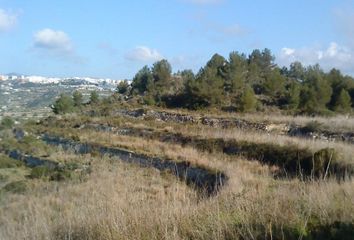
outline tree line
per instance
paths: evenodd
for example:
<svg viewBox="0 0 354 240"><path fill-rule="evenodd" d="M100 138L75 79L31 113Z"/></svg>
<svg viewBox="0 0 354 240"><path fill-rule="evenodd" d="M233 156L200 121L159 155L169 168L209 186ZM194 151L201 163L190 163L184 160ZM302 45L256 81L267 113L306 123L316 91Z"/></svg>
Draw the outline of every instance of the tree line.
<svg viewBox="0 0 354 240"><path fill-rule="evenodd" d="M151 67L145 66L136 73L132 81L123 81L118 84L116 94L139 99L142 104L153 105L164 107L176 107L192 109L200 109L214 107L243 112L264 110L268 107L275 107L291 113L316 114L330 114L334 112L343 113L352 113L354 105L354 79L341 73L339 69L333 69L328 72L323 71L318 64L306 66L299 62L294 62L288 67L281 68L275 64L275 58L269 49L260 50L256 49L249 55L237 52L231 52L227 59L218 54L214 54L208 62L196 74L191 70L183 70L173 74L171 65L166 59L155 62ZM79 92L75 92L73 96L63 95L53 104L53 111L57 113L73 111L82 105L82 97ZM97 92L93 92L90 99L91 104L99 101Z"/></svg>
<svg viewBox="0 0 354 240"><path fill-rule="evenodd" d="M256 49L249 56L236 52L230 52L228 59L216 53L196 75L189 69L172 74L171 64L166 59L154 63L152 67L145 66L138 71L130 84L126 81L120 83L117 89L118 93L134 96L141 96L145 104L172 107L182 107L192 109L199 109L213 106L220 107L230 107L238 111L253 111L258 110L265 106L274 106L286 110L305 113L352 112L354 100L354 81L352 77L343 75L339 70L335 69L325 73L318 64L305 67L299 62L294 62L288 67L281 68L275 64L275 58L269 49L260 50Z"/></svg>
<svg viewBox="0 0 354 240"><path fill-rule="evenodd" d="M81 109L84 105L87 105L98 104L100 100L99 95L97 91L92 91L90 94L90 98L88 102L84 103L84 99L82 93L78 91L74 91L71 97L70 95L63 93L61 94L51 107L53 112L56 114L62 114L71 113Z"/></svg>

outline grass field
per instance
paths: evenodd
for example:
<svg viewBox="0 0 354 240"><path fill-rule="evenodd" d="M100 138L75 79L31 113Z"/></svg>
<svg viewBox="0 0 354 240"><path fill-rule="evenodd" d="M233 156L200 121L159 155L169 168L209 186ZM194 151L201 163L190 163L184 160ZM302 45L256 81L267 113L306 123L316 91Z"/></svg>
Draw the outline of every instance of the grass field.
<svg viewBox="0 0 354 240"><path fill-rule="evenodd" d="M354 182L350 175L340 181L333 175L304 178L300 172L292 176L279 177L278 172L283 170L278 163L289 154L285 151L293 149L300 154L307 153L314 155L323 149L335 149L337 159L323 155L325 167L338 163L345 164L349 171L353 168L354 144L305 139L258 131L246 131L235 128L225 129L195 124L169 122L121 117L88 117L77 115L71 115L43 120L41 124L28 124L23 127L30 135L25 139L18 139L8 136L7 141L1 140L1 150L16 148L28 154L57 162L64 167L54 174L32 169L23 165L10 165L6 157L0 171L2 187L0 194L0 239L205 239L351 239L354 233ZM142 168L135 164L124 163L113 157L97 152L79 155L74 151L48 145L36 137L44 133L67 138L78 142L128 150L133 152L174 162L189 162L191 166L220 171L228 177L228 181L212 196L198 194L198 189L177 178L169 171L161 171L151 168ZM229 154L220 148L220 142L239 148L241 143L248 144L241 154ZM6 190L4 185L24 181L26 188L19 192ZM259 148L262 144L275 153L273 161L265 161L265 148ZM167 141L166 135L188 139L192 142ZM111 131L87 127L91 126L109 126ZM123 134L120 130L134 129L135 135ZM36 144L28 144L28 137L36 138ZM345 122L342 129L349 129ZM153 135L142 134L147 130ZM63 177L55 177L59 172ZM201 138L204 145L200 146ZM314 157L314 161L321 161Z"/></svg>

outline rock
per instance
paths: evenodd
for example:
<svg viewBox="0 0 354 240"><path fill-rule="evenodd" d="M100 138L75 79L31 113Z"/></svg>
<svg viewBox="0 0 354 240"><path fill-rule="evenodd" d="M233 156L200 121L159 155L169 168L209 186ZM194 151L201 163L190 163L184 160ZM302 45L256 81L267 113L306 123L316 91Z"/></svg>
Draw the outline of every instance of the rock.
<svg viewBox="0 0 354 240"><path fill-rule="evenodd" d="M290 128L288 124L268 124L267 126L266 124L265 130L268 132L274 132L282 134L287 134L289 132Z"/></svg>

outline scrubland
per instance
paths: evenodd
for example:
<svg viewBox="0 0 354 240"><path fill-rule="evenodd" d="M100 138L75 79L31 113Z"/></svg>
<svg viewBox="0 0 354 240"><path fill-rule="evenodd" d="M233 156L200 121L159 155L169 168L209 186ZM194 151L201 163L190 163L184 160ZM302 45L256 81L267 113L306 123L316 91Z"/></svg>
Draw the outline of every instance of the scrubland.
<svg viewBox="0 0 354 240"><path fill-rule="evenodd" d="M119 148L172 161L187 161L194 165L209 169L215 169L226 174L228 181L212 196L199 195L197 189L172 175L169 171L160 171L150 168L142 168L137 165L124 163L115 158L95 152L79 156L73 151L47 145L39 140L36 145L31 147L21 140L11 140L16 148L35 156L43 156L48 159L64 164L75 164L89 168L74 168L67 177L54 179L43 176L28 178L34 170L24 166L3 165L0 173L7 182L23 180L27 186L24 191L16 192L1 190L0 201L0 239L182 239L351 239L354 233L354 180L350 177L339 180L331 176L324 178L303 178L299 175L278 177L279 166L240 154L231 155L206 145L209 149L200 149L197 145L163 141L164 134L179 134L179 136L196 137L207 140L218 139L247 142L254 144L270 144L276 147L285 147L289 146L313 153L324 148L334 149L339 155L339 160L351 165L353 160L354 145L340 142L327 142L320 140L312 140L254 131L246 131L234 128L224 129L191 124L182 124L150 120L150 121L119 117L100 117L90 118L74 115L52 120L44 120L41 124L29 124L24 128L35 137L45 133L72 139L81 142L93 143L114 148ZM119 129L134 128L139 132L147 129L158 133L159 137L133 136L82 127L90 124L106 125ZM20 178L9 177L9 173L14 170L23 172ZM11 146L2 143L3 148Z"/></svg>

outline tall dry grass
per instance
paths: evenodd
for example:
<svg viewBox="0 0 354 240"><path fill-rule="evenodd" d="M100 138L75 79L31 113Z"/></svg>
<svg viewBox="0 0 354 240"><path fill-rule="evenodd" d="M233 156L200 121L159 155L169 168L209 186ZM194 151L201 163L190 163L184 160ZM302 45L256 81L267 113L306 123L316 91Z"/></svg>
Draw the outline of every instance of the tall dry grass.
<svg viewBox="0 0 354 240"><path fill-rule="evenodd" d="M81 163L91 162L92 173L85 182L65 182L61 183L36 181L32 184L32 189L24 195L6 195L0 203L0 239L52 239L56 240L69 239L101 239L105 240L122 239L276 239L299 239L308 237L321 226L325 228L335 222L354 224L354 179L339 183L333 180L303 182L298 179L272 179L272 167L263 166L256 162L252 162L218 153L210 154L200 152L192 148L126 136L121 136L89 130L51 128L54 133L78 136L81 140L110 146L123 147L153 155L185 160L224 171L230 180L215 197L202 199L190 188L167 173L125 164L107 157L75 156L71 153L59 151L50 155L62 162L76 160ZM286 138L273 139L266 135L259 137L257 133L233 132L226 130L199 127L194 130L188 126L170 125L168 130L211 137L240 138L256 141L282 141L278 144L288 144ZM163 129L168 125L155 123L147 126ZM134 122L143 128L147 123Z"/></svg>
<svg viewBox="0 0 354 240"><path fill-rule="evenodd" d="M316 122L322 125L323 129L336 132L350 132L354 131L354 116L349 114L343 115L338 114L334 116L313 116L299 115L295 116L289 115L285 115L278 112L274 112L268 113L266 112L248 113L226 112L215 109L200 111L191 111L184 109L169 109L154 107L147 107L144 109L149 110L167 112L177 114L189 115L197 118L204 117L228 119L241 119L246 120L251 122L266 123L280 123L293 124L301 126L305 126L307 124L312 122Z"/></svg>
<svg viewBox="0 0 354 240"><path fill-rule="evenodd" d="M326 224L335 221L354 222L354 181L341 184L334 182L321 182L305 183L297 181L275 181L262 172L252 173L248 170L263 167L242 161L228 164L228 174L232 173L230 182L216 197L200 200L193 191L170 175L151 169L143 169L105 158L93 160L94 170L88 181L79 184L63 183L37 183L31 192L24 195L8 195L0 209L0 239L6 240L11 239L102 239L106 240L121 239L250 239L279 238L290 235L289 231L298 237L306 233L308 225L315 220L319 224Z"/></svg>
<svg viewBox="0 0 354 240"><path fill-rule="evenodd" d="M109 124L110 126L123 127L131 127L143 129L147 128L172 133L180 133L185 136L194 136L210 139L220 138L230 140L244 141L254 143L267 143L282 146L294 146L294 148L304 149L308 149L315 152L325 148L334 148L340 156L339 160L345 163L354 164L354 145L349 143L334 141L326 141L319 139L310 139L262 132L249 130L245 131L238 128L230 128L226 129L218 128L211 128L203 125L167 123L162 122L137 120L131 121L124 118L111 119L109 118L94 118L89 122L99 124ZM106 143L109 138L116 143L120 143L125 146L142 143L138 138L132 138L135 139L130 141L128 137L120 136L116 136L112 133L98 133L96 130L97 136L94 136L93 131L88 129L84 129L80 131L76 129L71 131L75 132L79 131L82 136L89 134L91 135L86 139L91 141L98 137L105 139ZM143 149L149 150L150 146L145 146ZM51 128L52 132L56 128ZM137 148L142 149L139 145Z"/></svg>

